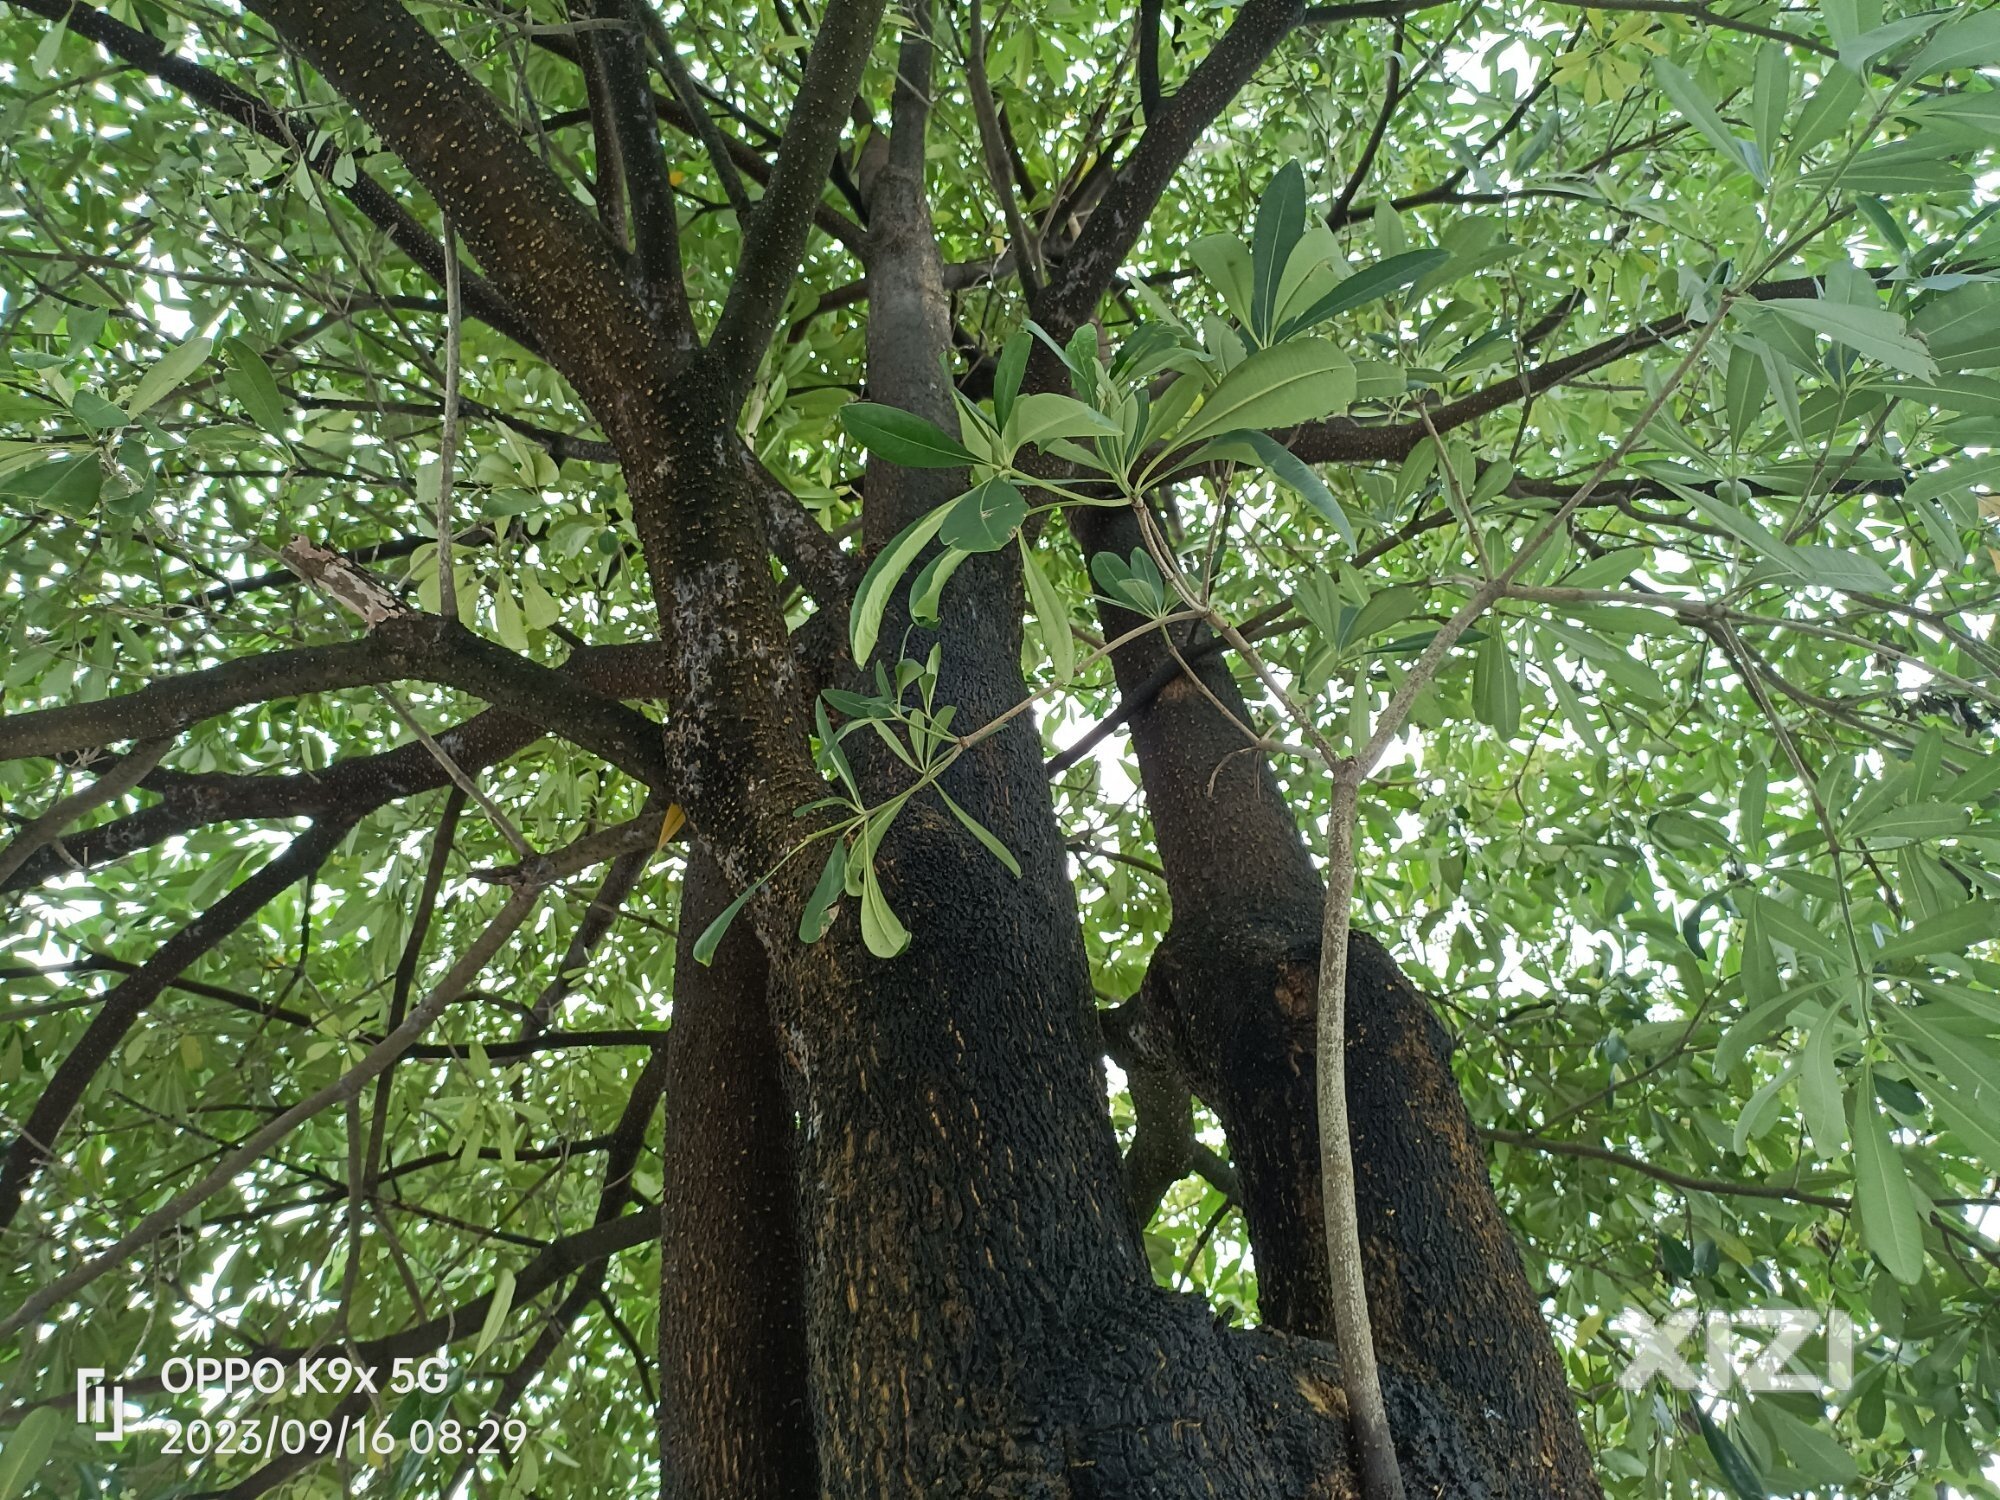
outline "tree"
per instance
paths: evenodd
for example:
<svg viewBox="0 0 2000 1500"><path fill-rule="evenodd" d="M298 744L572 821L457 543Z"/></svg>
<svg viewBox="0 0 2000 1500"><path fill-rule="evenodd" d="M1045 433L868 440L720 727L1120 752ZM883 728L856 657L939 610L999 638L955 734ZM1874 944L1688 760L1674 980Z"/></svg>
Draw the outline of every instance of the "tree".
<svg viewBox="0 0 2000 1500"><path fill-rule="evenodd" d="M0 744L5 1407L0 1494L1181 1495L1983 1494L2000 1415L2000 973L1996 917L2000 264L1985 177L2000 130L2000 12L1841 4L1247 3L1206 9L823 4L656 12L643 0L510 6L15 0L6 25L5 391L0 391ZM1792 1390L1728 1359L1731 1333L1789 1307L1812 1316ZM116 1385L122 1440L84 1420L94 1370Z"/></svg>

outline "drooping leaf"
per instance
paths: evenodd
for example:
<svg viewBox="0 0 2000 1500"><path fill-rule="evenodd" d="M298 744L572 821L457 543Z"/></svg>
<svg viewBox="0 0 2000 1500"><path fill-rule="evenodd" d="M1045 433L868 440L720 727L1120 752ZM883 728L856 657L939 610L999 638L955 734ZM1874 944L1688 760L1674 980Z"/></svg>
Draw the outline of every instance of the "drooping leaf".
<svg viewBox="0 0 2000 1500"><path fill-rule="evenodd" d="M840 409L839 420L847 434L876 456L907 468L951 468L971 463L975 457L964 445L921 416L894 407L868 402L854 402Z"/></svg>

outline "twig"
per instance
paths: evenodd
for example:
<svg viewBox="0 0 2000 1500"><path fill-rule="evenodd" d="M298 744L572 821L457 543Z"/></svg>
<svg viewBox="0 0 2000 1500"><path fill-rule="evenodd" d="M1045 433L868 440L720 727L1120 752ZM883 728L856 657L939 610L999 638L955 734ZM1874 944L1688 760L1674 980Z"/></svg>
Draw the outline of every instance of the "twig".
<svg viewBox="0 0 2000 1500"><path fill-rule="evenodd" d="M456 236L451 216L446 212L443 225L444 271L447 311L445 374L439 446L439 477L435 515L439 612L447 618L457 617L456 585L452 557L452 496L460 397L462 300Z"/></svg>

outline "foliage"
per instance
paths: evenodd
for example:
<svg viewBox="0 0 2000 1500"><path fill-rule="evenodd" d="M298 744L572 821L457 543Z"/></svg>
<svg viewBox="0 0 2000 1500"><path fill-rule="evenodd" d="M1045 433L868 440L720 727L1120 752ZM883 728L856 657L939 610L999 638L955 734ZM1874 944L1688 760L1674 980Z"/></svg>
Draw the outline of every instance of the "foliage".
<svg viewBox="0 0 2000 1500"><path fill-rule="evenodd" d="M1298 28L1181 169L1096 322L1060 345L1027 319L960 67L946 69L931 194L970 366L956 432L859 398L867 311L849 249L816 236L740 424L749 448L834 537L857 522L863 458L967 471L966 487L873 555L845 625L876 694L825 694L814 738L839 819L793 851L821 869L797 933L815 942L850 914L878 956L909 943L872 858L904 805L931 797L1012 862L936 779L979 738L882 622L950 618L961 563L1006 550L1024 570L1035 701L1052 755L1119 707L1092 598L1156 625L1215 612L1244 632L1270 675L1253 705L1301 822L1322 827L1328 794L1298 719L1351 756L1454 612L1540 543L1410 703L1410 725L1362 796L1359 912L1439 998L1500 1191L1552 1314L1610 1494L2000 1494L2000 1045L2000 578L2000 248L1989 176L2000 135L2000 15L1889 4L1584 9L1496 1ZM436 609L442 292L343 196L367 172L413 207L422 194L316 76L235 11L131 2L109 11L312 125L289 149L111 62L69 23L11 10L0 34L0 160L17 193L0 218L0 660L7 718L281 648L351 642L359 625L278 565L292 535L352 550L413 608ZM512 1293L542 1247L592 1222L602 1153L672 1005L677 852L658 853L582 965L565 956L597 874L558 887L429 1040L455 1044L400 1063L384 1130L395 1185L380 1234L356 1235L345 1213L359 1114L328 1110L7 1358L7 1405L65 1397L76 1367L152 1368L183 1347L378 1335L504 1287L454 1354L466 1420L534 1347L561 1292ZM448 786L369 808L321 868L209 948L123 1042L8 1245L7 1308L151 1211L281 1107L331 1084L389 1028L399 963L426 993L504 906L515 831L538 851L663 814L650 790L567 739L539 737L478 770L427 925L415 914ZM467 319L452 558L461 621L532 662L651 637L654 609L624 484L575 393L519 343ZM287 844L302 820L230 816L8 894L1 928L0 1105L12 1135L107 989ZM647 1494L657 1261L626 1247L521 1404L553 1442L483 1471L500 1494ZM1130 145L1127 17L1030 0L995 28L986 64L1019 152L1025 211L1056 246L1095 162ZM92 826L254 777L311 777L477 715L479 693L406 682L252 702L185 728L144 783L85 815ZM1783 1307L1845 1313L1860 1328L1854 1386L1833 1396L1623 1388L1632 1312ZM1053 777L1099 995L1130 995L1170 915L1134 764L1114 737ZM582 194L599 172L580 71L539 37L568 14L537 0L520 13L415 7ZM764 156L801 42L780 5L673 17L672 37L723 127ZM1146 1235L1156 1273L1254 1321L1256 1276L1228 1199L1194 1176L1171 1189ZM743 235L729 187L693 135L668 137L689 295L705 329L727 294ZM47 1493L168 1492L180 1475L147 1438L110 1451L63 1431ZM45 755L0 761L0 804L21 824L116 762ZM1083 558L1059 513L1152 498L1147 550ZM908 788L871 806L842 748L857 735L899 758ZM513 1048L521 1008L548 991L559 1034L617 1033L619 1044ZM1228 12L1177 15L1167 87L1215 44ZM862 95L886 119L893 51L879 46ZM1067 392L1023 389L1040 339ZM652 1145L630 1178L640 1207L661 1192ZM283 1493L337 1494L331 1473L307 1473Z"/></svg>

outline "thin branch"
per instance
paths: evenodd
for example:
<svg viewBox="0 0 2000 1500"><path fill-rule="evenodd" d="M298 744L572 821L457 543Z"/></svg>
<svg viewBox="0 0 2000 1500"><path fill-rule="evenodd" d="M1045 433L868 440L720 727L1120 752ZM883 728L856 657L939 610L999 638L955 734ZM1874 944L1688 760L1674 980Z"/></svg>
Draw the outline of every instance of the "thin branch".
<svg viewBox="0 0 2000 1500"><path fill-rule="evenodd" d="M447 312L444 384L439 442L439 474L434 526L440 615L453 620L458 614L454 560L452 556L452 505L460 395L462 344L462 301L456 237L449 214L445 215L443 233L446 261L446 292Z"/></svg>
<svg viewBox="0 0 2000 1500"><path fill-rule="evenodd" d="M79 819L130 791L155 767L173 741L164 737L142 741L88 787L60 800L25 825L11 841L0 849L0 889L5 889L8 879L42 848L54 843L63 831Z"/></svg>

